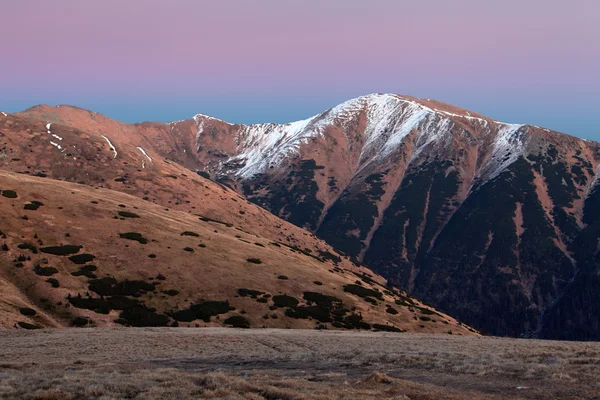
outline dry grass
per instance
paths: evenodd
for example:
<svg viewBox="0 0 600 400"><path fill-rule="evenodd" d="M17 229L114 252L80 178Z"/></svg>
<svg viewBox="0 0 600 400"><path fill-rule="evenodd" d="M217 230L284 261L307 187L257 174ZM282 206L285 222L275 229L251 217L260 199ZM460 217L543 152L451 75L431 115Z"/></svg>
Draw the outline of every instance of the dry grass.
<svg viewBox="0 0 600 400"><path fill-rule="evenodd" d="M295 330L164 329L82 329L0 333L0 346L3 350L0 365L0 399L184 399L191 398L214 399L457 399L554 398L591 399L600 392L600 345L593 343L575 343L488 338L474 338L431 335L348 332L323 332Z"/></svg>

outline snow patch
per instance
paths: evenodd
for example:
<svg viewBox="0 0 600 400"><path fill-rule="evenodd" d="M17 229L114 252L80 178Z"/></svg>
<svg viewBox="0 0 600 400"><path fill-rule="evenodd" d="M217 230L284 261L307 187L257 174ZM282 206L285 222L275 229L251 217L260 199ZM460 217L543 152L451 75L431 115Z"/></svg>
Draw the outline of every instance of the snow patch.
<svg viewBox="0 0 600 400"><path fill-rule="evenodd" d="M521 129L526 125L516 124L501 124L492 146L491 156L487 163L481 170L480 177L488 181L496 177L525 153L525 130Z"/></svg>
<svg viewBox="0 0 600 400"><path fill-rule="evenodd" d="M63 138L55 134L52 134L53 137L61 141L63 140Z"/></svg>
<svg viewBox="0 0 600 400"><path fill-rule="evenodd" d="M117 154L118 154L116 149L111 142L106 136L102 135L101 135L107 142L109 145L111 149L114 153L114 160L117 156Z"/></svg>
<svg viewBox="0 0 600 400"><path fill-rule="evenodd" d="M150 157L149 156L143 148L139 146L135 147L151 162L152 162L152 158Z"/></svg>
<svg viewBox="0 0 600 400"><path fill-rule="evenodd" d="M47 133L50 134L51 134L51 130L49 129L51 129L51 125L53 124L49 123L46 125Z"/></svg>
<svg viewBox="0 0 600 400"><path fill-rule="evenodd" d="M62 146L52 141L50 141L50 144L58 148L59 150L64 151L63 147L60 147Z"/></svg>
<svg viewBox="0 0 600 400"><path fill-rule="evenodd" d="M6 117L8 116L8 114L4 112L1 113Z"/></svg>

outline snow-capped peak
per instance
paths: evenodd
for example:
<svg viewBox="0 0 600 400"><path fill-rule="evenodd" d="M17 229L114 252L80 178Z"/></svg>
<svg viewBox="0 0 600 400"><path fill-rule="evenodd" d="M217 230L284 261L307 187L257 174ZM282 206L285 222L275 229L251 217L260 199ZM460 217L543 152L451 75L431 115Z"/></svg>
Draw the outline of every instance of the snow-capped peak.
<svg viewBox="0 0 600 400"><path fill-rule="evenodd" d="M451 129L458 123L466 123L484 128L486 132L499 132L495 147L501 153L509 146L515 147L511 154L518 153L518 147L522 146L521 141L509 139L521 126L509 125L487 118L473 115L467 111L428 100L421 100L399 95L378 93L366 95L349 100L311 118L286 124L269 123L240 126L235 135L236 155L225 162L224 165L236 165L235 169L220 171L224 173L233 173L242 178L248 178L280 164L292 155L299 153L301 146L313 138L322 136L328 127L335 126L341 129L347 135L355 135L351 128L363 114L366 118L366 125L362 134L363 144L359 162L382 159L397 150L406 137L414 131L418 132L412 156L413 159L431 143L438 143L443 146L451 144ZM194 118L198 129L196 137L198 146L206 124L212 121L217 121L231 125L219 119L198 113Z"/></svg>

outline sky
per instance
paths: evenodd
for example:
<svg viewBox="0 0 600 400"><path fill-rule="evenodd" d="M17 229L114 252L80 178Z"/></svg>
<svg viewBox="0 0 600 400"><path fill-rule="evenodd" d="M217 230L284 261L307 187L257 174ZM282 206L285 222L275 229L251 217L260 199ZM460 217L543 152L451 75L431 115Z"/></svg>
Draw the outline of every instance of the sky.
<svg viewBox="0 0 600 400"><path fill-rule="evenodd" d="M13 113L37 104L69 104L93 110L126 122L155 121L169 122L204 113L236 123L289 122L310 117L351 98L370 93L387 92L441 100L506 122L535 124L588 139L600 140L600 0L427 0L210 0L8 0L0 2L0 110Z"/></svg>

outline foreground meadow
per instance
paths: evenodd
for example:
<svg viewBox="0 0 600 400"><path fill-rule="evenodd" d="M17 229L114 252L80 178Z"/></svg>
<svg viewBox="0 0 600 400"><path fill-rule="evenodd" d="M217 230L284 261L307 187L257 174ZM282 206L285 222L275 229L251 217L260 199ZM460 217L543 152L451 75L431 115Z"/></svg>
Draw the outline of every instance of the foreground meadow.
<svg viewBox="0 0 600 400"><path fill-rule="evenodd" d="M0 335L0 398L5 399L204 399L410 399L548 399L553 398L586 399L600 398L600 344L439 335L307 330L243 330L220 328L183 328L103 329L94 328L27 331L2 331Z"/></svg>

